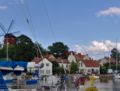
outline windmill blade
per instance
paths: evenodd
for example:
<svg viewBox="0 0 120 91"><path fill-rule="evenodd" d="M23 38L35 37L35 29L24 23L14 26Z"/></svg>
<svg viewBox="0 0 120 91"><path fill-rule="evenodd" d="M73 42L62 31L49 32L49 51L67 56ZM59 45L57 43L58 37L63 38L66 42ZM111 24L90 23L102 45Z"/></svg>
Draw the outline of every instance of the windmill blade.
<svg viewBox="0 0 120 91"><path fill-rule="evenodd" d="M10 32L11 34L20 33L20 31L16 31L14 32Z"/></svg>
<svg viewBox="0 0 120 91"><path fill-rule="evenodd" d="M0 27L4 33L5 35L7 30L2 23L0 23Z"/></svg>
<svg viewBox="0 0 120 91"><path fill-rule="evenodd" d="M8 33L11 29L14 23L14 22L13 18L10 24L6 33Z"/></svg>

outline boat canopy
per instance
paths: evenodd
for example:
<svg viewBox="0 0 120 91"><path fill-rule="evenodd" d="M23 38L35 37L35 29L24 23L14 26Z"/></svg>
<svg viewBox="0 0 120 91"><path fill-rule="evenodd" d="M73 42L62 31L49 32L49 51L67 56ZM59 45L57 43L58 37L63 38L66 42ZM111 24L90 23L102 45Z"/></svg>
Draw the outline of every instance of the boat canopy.
<svg viewBox="0 0 120 91"><path fill-rule="evenodd" d="M0 70L14 70L17 66L18 68L18 66L23 68L26 69L27 68L27 64L28 62L21 61L15 62L17 61L9 61L4 60L0 61Z"/></svg>
<svg viewBox="0 0 120 91"><path fill-rule="evenodd" d="M25 71L26 68L27 70L27 66L28 62L21 61L15 62L17 61L12 61L0 60L0 70L1 70L3 75L5 75L11 72L14 72L16 74L20 72L21 71Z"/></svg>

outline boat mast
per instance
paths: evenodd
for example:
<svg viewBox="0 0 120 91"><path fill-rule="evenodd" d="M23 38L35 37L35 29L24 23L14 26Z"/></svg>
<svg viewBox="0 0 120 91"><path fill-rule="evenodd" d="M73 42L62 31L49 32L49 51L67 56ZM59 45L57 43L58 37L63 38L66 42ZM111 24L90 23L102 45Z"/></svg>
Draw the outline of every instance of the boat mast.
<svg viewBox="0 0 120 91"><path fill-rule="evenodd" d="M118 58L118 53L117 51L115 60L116 62L116 73L118 68L118 66L117 68ZM116 51L117 49L117 39L116 41Z"/></svg>

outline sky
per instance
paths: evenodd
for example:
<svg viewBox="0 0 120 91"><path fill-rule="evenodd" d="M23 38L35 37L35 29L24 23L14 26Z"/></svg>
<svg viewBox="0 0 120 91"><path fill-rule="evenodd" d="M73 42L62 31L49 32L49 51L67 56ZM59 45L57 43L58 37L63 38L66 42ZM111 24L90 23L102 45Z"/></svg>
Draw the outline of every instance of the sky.
<svg viewBox="0 0 120 91"><path fill-rule="evenodd" d="M0 0L0 23L2 23L6 29L7 28L8 28L12 19L15 21L10 31L11 32L20 31L20 33L14 35L16 35L17 36L21 34L25 34L30 37L33 41L38 41L45 48L46 48L53 43L57 41L60 41L67 45L70 49L71 50L85 54L88 54L94 58L98 58L102 57L106 55L109 56L110 54L110 50L115 47L117 47L120 51L120 37L119 39L120 33L120 0ZM4 34L2 30L0 30L0 34ZM2 35L1 38L1 43L2 41Z"/></svg>

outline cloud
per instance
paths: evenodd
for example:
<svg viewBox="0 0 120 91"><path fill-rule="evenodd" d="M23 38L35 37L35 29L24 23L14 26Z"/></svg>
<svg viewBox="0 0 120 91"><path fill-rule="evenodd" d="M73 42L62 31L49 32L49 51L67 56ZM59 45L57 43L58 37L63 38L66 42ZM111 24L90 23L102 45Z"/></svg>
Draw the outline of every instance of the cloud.
<svg viewBox="0 0 120 91"><path fill-rule="evenodd" d="M75 46L75 50L78 54L79 52L84 54L85 51L83 50L83 46L76 44Z"/></svg>
<svg viewBox="0 0 120 91"><path fill-rule="evenodd" d="M85 46L87 45L82 45L76 44L74 48L74 49L76 52L87 53L98 54L102 54L108 52L109 52L114 48L116 47L116 42L112 42L111 40L99 41L94 40L94 41L91 42L90 45ZM120 50L120 42L118 42L117 45L117 49Z"/></svg>
<svg viewBox="0 0 120 91"><path fill-rule="evenodd" d="M7 6L5 5L0 5L0 11L8 9L7 8Z"/></svg>
<svg viewBox="0 0 120 91"><path fill-rule="evenodd" d="M111 16L115 15L120 16L120 7L109 7L109 8L98 12L97 15L98 16Z"/></svg>

